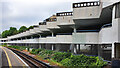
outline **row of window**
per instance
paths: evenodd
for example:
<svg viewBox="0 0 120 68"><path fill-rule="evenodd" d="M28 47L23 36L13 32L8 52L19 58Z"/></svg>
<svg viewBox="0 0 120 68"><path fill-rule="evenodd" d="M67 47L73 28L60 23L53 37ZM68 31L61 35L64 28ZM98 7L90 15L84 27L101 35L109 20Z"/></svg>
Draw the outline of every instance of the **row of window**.
<svg viewBox="0 0 120 68"><path fill-rule="evenodd" d="M99 6L100 4L100 2L84 2L82 3L75 3L73 4L73 8L85 7L92 6Z"/></svg>

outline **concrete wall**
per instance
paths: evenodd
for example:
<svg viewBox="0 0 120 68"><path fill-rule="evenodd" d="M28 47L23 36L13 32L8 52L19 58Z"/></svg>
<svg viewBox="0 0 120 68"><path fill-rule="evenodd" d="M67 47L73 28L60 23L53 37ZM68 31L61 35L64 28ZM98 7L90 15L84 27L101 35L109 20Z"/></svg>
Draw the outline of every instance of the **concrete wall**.
<svg viewBox="0 0 120 68"><path fill-rule="evenodd" d="M47 28L50 29L61 28L57 26L59 24L56 22L47 22Z"/></svg>
<svg viewBox="0 0 120 68"><path fill-rule="evenodd" d="M101 11L102 10L101 6L93 6L91 7L85 7L77 8L73 8L73 19L85 19L98 18L100 17Z"/></svg>
<svg viewBox="0 0 120 68"><path fill-rule="evenodd" d="M60 25L73 24L74 24L72 17L74 16L58 16L57 19L57 23Z"/></svg>
<svg viewBox="0 0 120 68"><path fill-rule="evenodd" d="M57 35L56 38L56 43L72 43L72 35Z"/></svg>
<svg viewBox="0 0 120 68"><path fill-rule="evenodd" d="M108 27L106 28L102 28L99 33L99 43L112 43L113 39L113 35L112 32L113 34L112 27Z"/></svg>
<svg viewBox="0 0 120 68"><path fill-rule="evenodd" d="M41 31L50 31L47 29L47 25L40 25L39 28Z"/></svg>
<svg viewBox="0 0 120 68"><path fill-rule="evenodd" d="M46 40L47 40L46 43L56 43L56 37L47 37Z"/></svg>
<svg viewBox="0 0 120 68"><path fill-rule="evenodd" d="M46 43L46 38L39 38L39 43Z"/></svg>
<svg viewBox="0 0 120 68"><path fill-rule="evenodd" d="M87 43L85 44L89 43L87 44L91 43L96 44L98 43L98 38L99 34L96 32L88 32L84 33L77 33L75 34L74 32L72 36L73 40L72 39L73 43L85 43L83 44Z"/></svg>

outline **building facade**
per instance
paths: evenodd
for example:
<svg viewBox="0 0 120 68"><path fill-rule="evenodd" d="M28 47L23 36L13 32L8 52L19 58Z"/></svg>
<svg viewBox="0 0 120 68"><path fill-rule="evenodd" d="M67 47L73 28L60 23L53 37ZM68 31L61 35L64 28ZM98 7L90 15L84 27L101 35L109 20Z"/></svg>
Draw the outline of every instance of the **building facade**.
<svg viewBox="0 0 120 68"><path fill-rule="evenodd" d="M57 13L51 17L44 20L44 22L39 23L39 25L33 29L31 29L22 33L17 34L12 36L8 36L7 38L3 39L1 39L1 43L6 43L9 45L29 46L31 47L38 48L43 48L52 50L63 51L70 51L73 53L78 54L82 54L99 56L103 57L106 60L110 60L113 58L120 58L120 17L120 1L118 0L112 1L114 0L99 0L101 1L83 2L77 3L73 3L73 11L71 12L65 12Z"/></svg>

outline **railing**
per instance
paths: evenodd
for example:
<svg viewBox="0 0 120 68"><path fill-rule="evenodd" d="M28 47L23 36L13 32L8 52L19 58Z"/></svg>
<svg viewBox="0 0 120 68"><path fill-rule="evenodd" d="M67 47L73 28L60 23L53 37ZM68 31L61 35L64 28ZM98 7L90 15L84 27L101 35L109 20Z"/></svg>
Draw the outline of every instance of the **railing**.
<svg viewBox="0 0 120 68"><path fill-rule="evenodd" d="M63 13L58 13L55 15L60 16L72 16L73 14L73 12L61 12Z"/></svg>
<svg viewBox="0 0 120 68"><path fill-rule="evenodd" d="M96 2L85 2L77 3L73 3L73 8L77 8L84 7L97 6L101 5L100 4L100 2L98 1L94 1Z"/></svg>

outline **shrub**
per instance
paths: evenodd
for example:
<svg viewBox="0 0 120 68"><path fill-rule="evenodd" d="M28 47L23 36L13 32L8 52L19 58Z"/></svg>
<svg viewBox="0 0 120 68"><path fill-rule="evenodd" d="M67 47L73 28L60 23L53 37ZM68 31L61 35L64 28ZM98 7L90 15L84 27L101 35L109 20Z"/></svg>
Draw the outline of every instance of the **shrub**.
<svg viewBox="0 0 120 68"><path fill-rule="evenodd" d="M56 52L53 57L53 59L57 61L58 62L62 61L62 60L70 57L71 55L71 53L69 51L68 53L64 52L63 53L61 52Z"/></svg>
<svg viewBox="0 0 120 68"><path fill-rule="evenodd" d="M70 67L75 68L73 67L78 68L80 68L78 67L83 68L87 68L85 67L90 68L100 68L107 63L105 62L99 58L97 57L88 56L81 54L83 55L71 55L71 57L69 58L67 58L61 61L60 63L64 66L68 67L69 68L69 67L72 68Z"/></svg>

